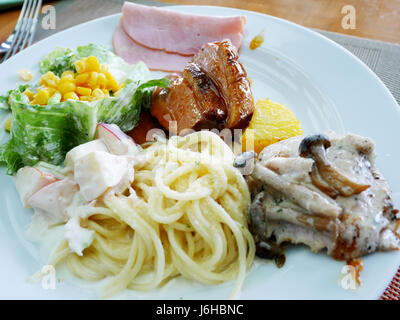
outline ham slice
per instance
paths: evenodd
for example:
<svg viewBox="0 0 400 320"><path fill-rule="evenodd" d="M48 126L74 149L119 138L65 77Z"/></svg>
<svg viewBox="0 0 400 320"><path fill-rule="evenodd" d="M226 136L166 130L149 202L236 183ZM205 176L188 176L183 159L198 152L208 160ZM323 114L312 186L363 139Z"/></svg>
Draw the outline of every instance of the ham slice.
<svg viewBox="0 0 400 320"><path fill-rule="evenodd" d="M239 50L244 33L244 27L246 23L246 16L230 16L224 17L208 16L176 12L149 6L140 5L130 2L125 2L122 8L122 26L129 37L138 43L146 47L172 53L190 56L197 54L201 47L207 43L226 39L230 39L233 45Z"/></svg>
<svg viewBox="0 0 400 320"><path fill-rule="evenodd" d="M113 46L115 53L129 63L134 64L140 61L145 62L149 69L171 72L182 72L187 63L193 58L190 56L188 57L176 54L170 54L163 51L150 49L139 44L132 40L124 31L120 23L116 29L113 36Z"/></svg>

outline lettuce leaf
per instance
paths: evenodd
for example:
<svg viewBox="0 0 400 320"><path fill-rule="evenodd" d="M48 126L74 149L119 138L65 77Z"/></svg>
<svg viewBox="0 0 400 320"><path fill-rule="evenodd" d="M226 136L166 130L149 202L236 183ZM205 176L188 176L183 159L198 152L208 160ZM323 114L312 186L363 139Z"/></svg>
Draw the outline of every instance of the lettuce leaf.
<svg viewBox="0 0 400 320"><path fill-rule="evenodd" d="M10 101L10 97L11 93L15 90L10 90L4 95L0 95L0 109L6 110L10 110L9 99ZM31 85L19 85L18 88L18 90L22 92L26 90Z"/></svg>
<svg viewBox="0 0 400 320"><path fill-rule="evenodd" d="M50 71L54 72L57 76L61 76L64 71L69 70L76 71L73 63L77 60L79 60L72 50L68 48L57 47L43 59L39 63L39 70L42 74L46 73Z"/></svg>
<svg viewBox="0 0 400 320"><path fill-rule="evenodd" d="M91 56L96 56L100 63L108 65L110 71L119 83L123 82L128 78L134 81L144 81L149 79L149 71L146 65L142 62L140 62L135 65L131 65L127 63L121 58L102 45L93 44L89 44L84 46L78 46L75 51L68 48L57 47L39 62L39 69L42 74L51 71L60 76L64 71L71 70L75 72L74 63L76 61Z"/></svg>
<svg viewBox="0 0 400 320"><path fill-rule="evenodd" d="M99 101L89 102L70 100L44 106L30 104L28 99L18 88L11 93L12 122L11 131L11 139L0 147L0 162L7 164L7 173L12 174L24 166L32 166L41 161L55 165L62 165L65 158L66 153L74 147L94 139L97 124L101 122L117 124L123 131L129 131L138 124L141 110L148 107L153 86L166 86L170 83L168 79L163 78L142 83L129 80L118 97L109 97Z"/></svg>
<svg viewBox="0 0 400 320"><path fill-rule="evenodd" d="M150 101L153 89L155 86L166 87L169 85L169 80L165 78L160 79L151 80L139 85L139 82L135 82L128 80L128 84L124 88L118 97L119 98L112 97L99 101L97 108L98 116L98 121L101 122L117 124L122 131L131 131L137 124L140 117L140 112L144 109L149 109Z"/></svg>
<svg viewBox="0 0 400 320"><path fill-rule="evenodd" d="M12 116L11 139L0 147L0 161L7 163L7 173L12 174L17 171L20 167L28 165L32 166L41 161L56 165L62 164L66 153L75 146L91 140L94 138L97 123L96 120L96 110L93 105L80 101L69 100L58 104L43 106L30 104L26 96L17 89L11 93Z"/></svg>

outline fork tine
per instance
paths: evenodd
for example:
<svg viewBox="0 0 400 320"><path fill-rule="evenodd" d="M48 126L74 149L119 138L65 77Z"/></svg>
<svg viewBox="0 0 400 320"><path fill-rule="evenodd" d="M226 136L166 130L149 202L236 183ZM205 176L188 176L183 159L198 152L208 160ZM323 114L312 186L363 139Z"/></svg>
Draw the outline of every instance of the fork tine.
<svg viewBox="0 0 400 320"><path fill-rule="evenodd" d="M16 26L13 32L14 33L15 31L12 41L10 45L10 47L3 58L2 62L4 62L9 56L11 51L15 45L15 44L17 40L17 36L19 32L21 29L23 22L26 10L27 4L30 1L24 0L20 15L19 16Z"/></svg>
<svg viewBox="0 0 400 320"><path fill-rule="evenodd" d="M27 5L24 13L21 20L21 24L16 32L15 36L13 40L12 44L3 59L3 62L9 58L9 57L13 56L15 52L15 48L19 46L21 35L26 26L27 20L26 18L30 11L32 4L32 0L26 0L23 2L27 2Z"/></svg>
<svg viewBox="0 0 400 320"><path fill-rule="evenodd" d="M19 34L18 40L15 46L12 50L10 56L10 57L16 54L20 47L21 43L23 40L26 33L29 29L33 11L33 7L37 6L36 5L36 1L38 0L27 0L29 1L28 5L28 9L24 18L24 22ZM34 6L31 5L33 4Z"/></svg>
<svg viewBox="0 0 400 320"><path fill-rule="evenodd" d="M19 47L27 29L27 26L29 26L29 20L31 13L32 3L33 5L34 0L25 0L29 3L27 3L27 7L24 15L22 21L21 25L17 32L15 36L15 40L14 44L7 53L3 60L4 61L9 58L13 56L17 51Z"/></svg>
<svg viewBox="0 0 400 320"><path fill-rule="evenodd" d="M35 18L34 16L35 21L33 26L33 30L31 30L31 34L28 42L28 46L30 46L32 44L36 29L38 21L39 13L40 15L40 10L42 6L42 0L39 0L39 3L37 9L35 13Z"/></svg>
<svg viewBox="0 0 400 320"><path fill-rule="evenodd" d="M21 27L24 15L25 15L25 11L27 6L27 4L29 1L24 0L23 3L23 4L20 15L19 16L16 26L14 29L14 30L18 30Z"/></svg>
<svg viewBox="0 0 400 320"><path fill-rule="evenodd" d="M17 50L23 50L27 44L29 39L33 38L32 35L33 35L36 28L37 18L39 10L41 6L41 0L35 0L35 1L29 16L29 22L27 27L25 31L25 35L23 40L21 44Z"/></svg>

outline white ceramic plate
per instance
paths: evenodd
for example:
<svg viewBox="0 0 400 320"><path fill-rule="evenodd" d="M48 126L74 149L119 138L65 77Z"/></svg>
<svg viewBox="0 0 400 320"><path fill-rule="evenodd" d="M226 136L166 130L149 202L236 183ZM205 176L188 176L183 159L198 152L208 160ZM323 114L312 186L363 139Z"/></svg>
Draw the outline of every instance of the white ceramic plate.
<svg viewBox="0 0 400 320"><path fill-rule="evenodd" d="M393 189L395 205L399 208L400 176L398 172L398 162L400 151L395 141L400 138L400 109L389 91L373 72L354 56L335 43L308 29L278 18L246 11L215 7L178 6L170 8L178 11L221 16L244 14L248 17L247 32L240 54L240 58L253 82L254 98L269 98L287 104L299 118L307 134L330 129L342 133L348 131L373 138L377 144L377 164ZM287 253L287 262L283 268L277 269L273 263L257 262L246 278L241 297L245 299L377 299L387 286L400 262L400 253L396 252L374 254L364 258L364 270L361 275L362 287L356 290L345 290L339 284L338 280L344 264L333 260L322 253L316 255L300 245L289 249ZM6 175L2 167L0 175L0 197L2 205L0 211L0 298L44 299L97 298L97 294L85 283L88 288L83 290L72 282L66 281L57 273L59 280L55 290L44 290L40 284L30 284L28 278L41 267L38 248L24 238L24 231L29 224L31 211L23 208L20 202L11 177ZM18 81L17 70L27 68L38 72L37 62L57 46L74 47L92 42L104 44L111 48L111 38L120 16L114 15L89 22L66 30L37 43L0 66L0 87L2 92L14 88ZM126 291L115 298L164 299L224 299L228 297L233 283L213 287L178 281L174 281L162 289L144 294ZM248 49L249 41L264 28L265 40L262 46L254 51Z"/></svg>

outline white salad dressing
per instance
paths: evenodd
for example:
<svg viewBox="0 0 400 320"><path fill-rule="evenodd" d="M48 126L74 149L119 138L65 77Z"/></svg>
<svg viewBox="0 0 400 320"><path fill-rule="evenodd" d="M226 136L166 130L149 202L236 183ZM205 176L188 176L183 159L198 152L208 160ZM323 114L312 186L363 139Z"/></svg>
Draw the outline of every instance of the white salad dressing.
<svg viewBox="0 0 400 320"><path fill-rule="evenodd" d="M93 151L79 158L74 165L74 179L78 184L80 188L80 192L87 201L94 200L104 193L108 189L117 186L128 174L128 173L133 166L133 157L113 155L107 152Z"/></svg>
<svg viewBox="0 0 400 320"><path fill-rule="evenodd" d="M47 185L57 180L55 176L37 168L27 167L22 167L17 173L15 177L15 184L21 199L22 204L26 207L28 206L27 202L28 198L32 196L32 194Z"/></svg>
<svg viewBox="0 0 400 320"><path fill-rule="evenodd" d="M57 168L57 172L65 172L65 176L60 178L59 174L52 174L50 166L46 173L38 168L28 167L21 168L17 173L15 178L21 198L27 206L32 207L35 211L27 235L31 241L37 241L41 239L49 228L56 224L63 224L64 233L63 238L68 241L69 249L79 255L92 243L94 235L93 231L81 226L81 220L89 216L98 197L109 192L118 193L128 189L134 178L134 167L136 163L140 164L144 160L138 157L139 161L135 159L139 151L132 139L124 134L117 126L101 124L98 127L98 139L89 142L78 146L69 151L66 156L64 169ZM34 181L27 185L26 181Z"/></svg>

